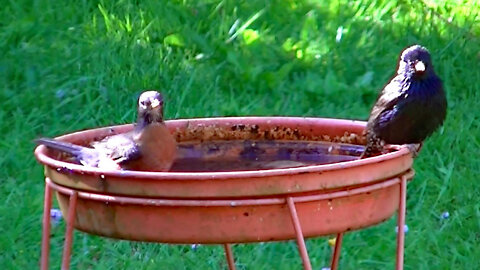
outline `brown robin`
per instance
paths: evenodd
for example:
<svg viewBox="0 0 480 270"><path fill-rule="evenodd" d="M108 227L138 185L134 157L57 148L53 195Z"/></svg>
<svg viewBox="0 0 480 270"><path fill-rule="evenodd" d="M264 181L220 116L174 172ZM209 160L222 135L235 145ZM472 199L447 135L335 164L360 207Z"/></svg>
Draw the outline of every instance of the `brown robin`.
<svg viewBox="0 0 480 270"><path fill-rule="evenodd" d="M106 169L121 169L143 171L168 171L175 160L177 149L176 141L167 128L163 120L163 97L158 91L145 91L140 96L138 100L138 110L137 123L132 131L125 133L109 136L99 141L95 141L91 143L92 148L82 146L49 138L41 138L36 140L36 144L43 144L50 148L67 153L74 157L78 162L86 166L95 167Z"/></svg>

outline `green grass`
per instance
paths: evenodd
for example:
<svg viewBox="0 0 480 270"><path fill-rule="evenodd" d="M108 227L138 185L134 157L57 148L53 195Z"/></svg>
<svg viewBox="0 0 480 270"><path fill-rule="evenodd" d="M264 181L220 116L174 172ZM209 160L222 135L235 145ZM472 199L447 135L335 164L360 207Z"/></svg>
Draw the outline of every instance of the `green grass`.
<svg viewBox="0 0 480 270"><path fill-rule="evenodd" d="M140 90L150 88L163 90L167 97L166 117L171 118L246 115L290 115L366 119L378 92L394 71L399 52L408 45L419 43L430 48L437 72L445 83L449 101L448 118L443 128L428 140L415 164L417 175L409 185L405 269L476 269L480 267L480 212L478 176L480 165L477 159L480 143L478 83L480 79L480 8L473 1L346 1L212 1L129 1L11 1L3 1L0 11L0 130L2 137L0 144L0 269L34 269L38 267L40 253L43 194L43 170L34 160L32 139L41 136L53 136L76 130L134 121L135 100ZM223 250L216 246L202 246L195 251L185 245L171 246L111 240L76 232L72 262L72 269L225 269ZM346 235L340 269L393 269L395 245L395 218L380 225ZM276 243L239 245L234 247L239 269L300 269L295 242ZM325 237L307 241L314 269L327 266L331 252ZM62 250L64 223L53 229L51 265L58 269ZM338 27L344 28L341 42L335 40ZM449 210L451 217L440 221L439 215ZM228 33L238 19L237 27Z"/></svg>

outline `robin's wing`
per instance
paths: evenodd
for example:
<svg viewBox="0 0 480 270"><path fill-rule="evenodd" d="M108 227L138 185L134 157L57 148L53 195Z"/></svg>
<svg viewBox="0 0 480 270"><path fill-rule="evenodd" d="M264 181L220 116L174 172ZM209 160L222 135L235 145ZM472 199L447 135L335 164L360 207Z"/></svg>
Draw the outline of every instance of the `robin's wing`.
<svg viewBox="0 0 480 270"><path fill-rule="evenodd" d="M126 134L120 134L112 136L106 138L101 141L92 143L92 146L99 151L104 153L119 164L121 164L133 160L139 159L141 156L140 148L133 139L129 132Z"/></svg>

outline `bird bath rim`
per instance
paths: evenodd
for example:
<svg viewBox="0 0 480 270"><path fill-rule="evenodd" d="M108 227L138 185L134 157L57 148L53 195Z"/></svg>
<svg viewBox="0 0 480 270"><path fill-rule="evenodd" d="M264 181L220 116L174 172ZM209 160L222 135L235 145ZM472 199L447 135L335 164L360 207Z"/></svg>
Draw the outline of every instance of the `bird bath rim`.
<svg viewBox="0 0 480 270"><path fill-rule="evenodd" d="M245 198L324 192L331 190L344 189L376 183L402 174L411 168L413 161L412 156L406 146L400 146L398 150L377 157L322 165L313 165L301 167L250 171L215 172L156 172L124 171L106 171L57 160L46 147L40 146L34 151L38 161L44 165L45 176L57 184L79 190L103 194L158 198L206 199ZM173 120L166 121L167 128L176 136L178 141L204 140L229 139L262 139L267 140L265 131L276 139L337 141L345 138L357 144L362 144L363 137L358 136L364 131L365 122L339 119L290 117L222 117ZM130 131L133 125L120 125L77 132L58 137L59 139L82 144L110 135ZM231 129L239 126L245 127L241 130Z"/></svg>
<svg viewBox="0 0 480 270"><path fill-rule="evenodd" d="M363 159L318 165L307 165L299 167L245 171L221 172L156 172L142 171L120 170L104 170L97 168L61 161L51 157L47 153L47 148L43 145L38 145L34 152L35 156L40 163L50 167L62 170L66 170L84 175L111 176L109 177L128 178L161 179L190 180L202 180L262 177L286 175L292 175L315 172L322 172L349 168L369 164L378 163L386 160L398 158L404 156L411 155L410 151L407 146L399 146L396 151L373 157ZM266 117L249 116L245 117L226 117L192 118L169 120L165 121L171 131L183 124L189 125L190 122L197 122L217 124L231 124L227 121L242 122L246 119L248 122L269 121L275 120L279 123L287 121L319 121L327 123L331 121L337 124L346 124L359 128L363 128L367 125L365 121L329 118L299 117L289 117L273 116ZM55 139L66 140L80 133L86 132L105 131L113 129L117 131L125 132L133 129L133 124L124 124L78 131L60 136Z"/></svg>

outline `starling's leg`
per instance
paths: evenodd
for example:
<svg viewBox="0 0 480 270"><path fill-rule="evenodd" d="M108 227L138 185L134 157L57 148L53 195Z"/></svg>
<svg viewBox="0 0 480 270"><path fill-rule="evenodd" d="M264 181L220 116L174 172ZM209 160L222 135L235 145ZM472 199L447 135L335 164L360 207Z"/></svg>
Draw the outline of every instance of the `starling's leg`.
<svg viewBox="0 0 480 270"><path fill-rule="evenodd" d="M420 144L407 144L407 148L409 149L412 154L413 158L416 158L421 149L423 145L423 143L418 143Z"/></svg>
<svg viewBox="0 0 480 270"><path fill-rule="evenodd" d="M407 147L410 152L412 153L414 159L415 158L416 158L421 149L423 145L423 143L418 143L420 144L406 144ZM404 146L402 145L387 145L386 148L388 150L398 151L399 150Z"/></svg>

